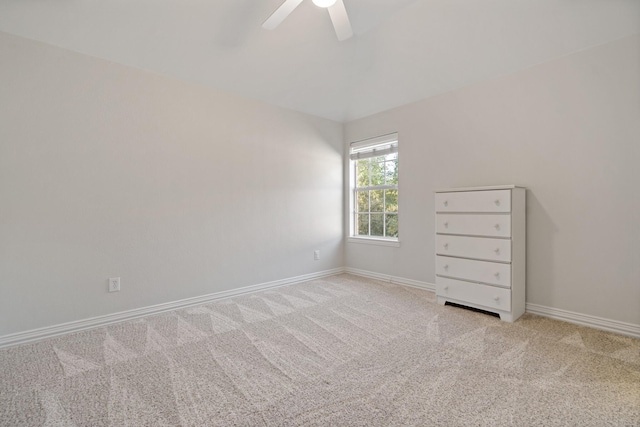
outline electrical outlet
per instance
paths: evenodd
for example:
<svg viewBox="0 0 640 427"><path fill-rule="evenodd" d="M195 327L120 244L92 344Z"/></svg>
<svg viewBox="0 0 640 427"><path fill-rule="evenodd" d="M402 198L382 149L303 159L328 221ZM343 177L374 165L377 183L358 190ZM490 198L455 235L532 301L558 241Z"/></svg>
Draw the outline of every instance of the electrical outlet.
<svg viewBox="0 0 640 427"><path fill-rule="evenodd" d="M314 253L314 260L319 260L320 258L320 252L319 250L315 250Z"/></svg>
<svg viewBox="0 0 640 427"><path fill-rule="evenodd" d="M109 292L116 292L120 291L120 277L115 277L117 278L110 278L109 280L109 284L108 288Z"/></svg>

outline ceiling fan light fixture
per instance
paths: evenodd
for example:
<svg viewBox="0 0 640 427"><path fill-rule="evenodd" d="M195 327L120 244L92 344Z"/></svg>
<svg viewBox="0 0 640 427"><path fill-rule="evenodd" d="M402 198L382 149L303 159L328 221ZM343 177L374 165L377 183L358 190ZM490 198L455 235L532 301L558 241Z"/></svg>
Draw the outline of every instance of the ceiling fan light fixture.
<svg viewBox="0 0 640 427"><path fill-rule="evenodd" d="M326 8L335 30L338 41L342 41L351 38L354 34L344 4L344 0L312 0L315 5L322 8ZM279 26L285 18L305 0L284 0L280 7L274 11L270 17L261 26L268 30L272 30Z"/></svg>
<svg viewBox="0 0 640 427"><path fill-rule="evenodd" d="M312 0L313 3L317 6L323 8L327 8L333 6L336 2L338 0Z"/></svg>

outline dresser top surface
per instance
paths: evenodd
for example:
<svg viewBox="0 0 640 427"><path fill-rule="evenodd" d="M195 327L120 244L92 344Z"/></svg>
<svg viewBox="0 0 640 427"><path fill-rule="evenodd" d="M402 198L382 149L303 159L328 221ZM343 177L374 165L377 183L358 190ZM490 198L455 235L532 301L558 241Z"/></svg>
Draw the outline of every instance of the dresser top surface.
<svg viewBox="0 0 640 427"><path fill-rule="evenodd" d="M520 188L524 188L526 187L515 185L497 185L493 186L468 187L447 188L434 190L434 193L456 192L471 191L476 191L499 190Z"/></svg>

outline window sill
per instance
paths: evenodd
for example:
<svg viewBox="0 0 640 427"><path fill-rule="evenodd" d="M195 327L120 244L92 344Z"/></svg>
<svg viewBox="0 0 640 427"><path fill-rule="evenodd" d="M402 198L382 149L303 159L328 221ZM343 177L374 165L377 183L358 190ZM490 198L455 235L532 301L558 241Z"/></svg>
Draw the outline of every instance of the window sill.
<svg viewBox="0 0 640 427"><path fill-rule="evenodd" d="M356 237L352 236L347 238L347 242L350 243L364 244L384 246L393 247L400 247L400 240L383 239L364 237Z"/></svg>

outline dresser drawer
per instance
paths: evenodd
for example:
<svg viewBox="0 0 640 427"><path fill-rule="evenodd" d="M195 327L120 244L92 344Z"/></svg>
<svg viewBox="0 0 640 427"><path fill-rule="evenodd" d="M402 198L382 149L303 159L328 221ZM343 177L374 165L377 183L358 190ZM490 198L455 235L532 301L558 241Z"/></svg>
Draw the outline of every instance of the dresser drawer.
<svg viewBox="0 0 640 427"><path fill-rule="evenodd" d="M507 213L511 211L511 190L494 190L492 191L470 191L443 193L435 193L436 212L503 212Z"/></svg>
<svg viewBox="0 0 640 427"><path fill-rule="evenodd" d="M486 260L509 262L511 261L511 241L504 239L443 235L438 234L436 237L436 254L441 255L457 256L469 258L474 258Z"/></svg>
<svg viewBox="0 0 640 427"><path fill-rule="evenodd" d="M471 260L437 255L436 258L436 275L441 276L445 276L477 282L481 282L504 287L510 287L511 283L511 265L493 262Z"/></svg>
<svg viewBox="0 0 640 427"><path fill-rule="evenodd" d="M447 299L451 299L461 303L467 302L483 306L492 309L496 309L506 311L511 311L511 291L507 289L467 282L441 277L436 277L436 291L438 296Z"/></svg>
<svg viewBox="0 0 640 427"><path fill-rule="evenodd" d="M511 215L471 214L436 214L436 233L469 235L493 237L511 237Z"/></svg>

